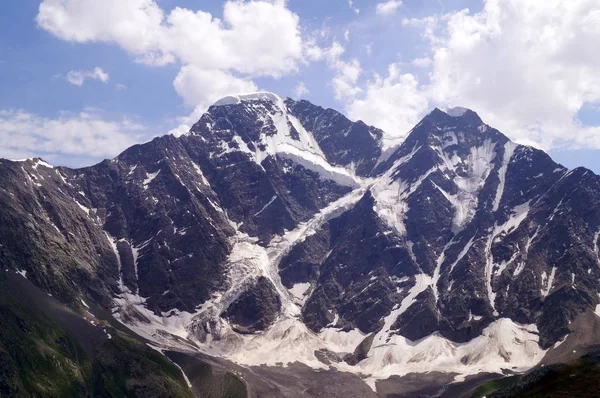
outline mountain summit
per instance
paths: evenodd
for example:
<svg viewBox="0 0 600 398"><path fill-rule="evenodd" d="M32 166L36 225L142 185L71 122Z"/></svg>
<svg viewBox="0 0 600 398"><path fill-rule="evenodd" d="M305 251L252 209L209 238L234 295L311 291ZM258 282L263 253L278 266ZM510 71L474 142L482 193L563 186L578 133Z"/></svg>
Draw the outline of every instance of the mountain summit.
<svg viewBox="0 0 600 398"><path fill-rule="evenodd" d="M266 93L226 97L213 105L188 132L180 137L166 136L130 148L117 157L83 169L54 168L37 159L18 162L0 160L0 262L11 272L19 272L39 287L71 307L87 301L112 311L114 317L156 346L172 350L192 350L247 366L301 363L317 369L330 367L364 376L370 385L394 375L435 371L464 375L530 369L572 332L570 324L599 305L600 279L600 178L584 168L568 171L538 149L517 145L466 108L434 109L413 128L404 142L392 151L382 151L382 130L350 120L336 111Z"/></svg>

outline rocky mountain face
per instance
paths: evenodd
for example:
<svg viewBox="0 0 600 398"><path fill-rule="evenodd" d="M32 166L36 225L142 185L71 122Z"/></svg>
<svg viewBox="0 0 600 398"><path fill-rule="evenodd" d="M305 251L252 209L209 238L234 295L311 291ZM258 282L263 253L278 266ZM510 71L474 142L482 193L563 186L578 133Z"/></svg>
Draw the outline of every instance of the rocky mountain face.
<svg viewBox="0 0 600 398"><path fill-rule="evenodd" d="M514 143L501 133L483 122L475 112L466 109L434 110L412 129L400 147L384 151L381 130L350 120L333 110L264 93L219 100L183 137L164 136L130 148L116 158L81 170L53 167L39 159L0 162L0 262L5 270L17 271L64 303L77 307L83 299L105 307L131 329L162 347L191 349L246 365L301 362L315 368L332 366L367 377L368 382L410 372L445 371L461 374L527 369L540 361L546 352L570 333L569 323L600 303L600 177L585 169L566 170L540 150Z"/></svg>

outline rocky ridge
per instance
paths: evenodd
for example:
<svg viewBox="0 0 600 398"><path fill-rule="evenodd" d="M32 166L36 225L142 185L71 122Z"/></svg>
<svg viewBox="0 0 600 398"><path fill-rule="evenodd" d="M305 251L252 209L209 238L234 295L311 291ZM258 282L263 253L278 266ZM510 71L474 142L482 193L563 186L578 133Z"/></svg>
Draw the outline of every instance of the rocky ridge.
<svg viewBox="0 0 600 398"><path fill-rule="evenodd" d="M112 310L117 318L140 334L165 347L197 350L248 365L302 362L316 368L331 366L379 379L394 375L435 370L467 374L527 369L541 360L545 351L568 335L570 321L599 304L600 280L600 178L586 169L566 170L541 151L514 143L467 109L434 110L413 128L406 140L394 151L382 151L382 131L305 101L285 100L269 92L221 99L182 137L165 136L131 148L115 158L84 169L55 168L39 159L0 162L0 262L9 270L17 271L65 303L77 305L83 297Z"/></svg>

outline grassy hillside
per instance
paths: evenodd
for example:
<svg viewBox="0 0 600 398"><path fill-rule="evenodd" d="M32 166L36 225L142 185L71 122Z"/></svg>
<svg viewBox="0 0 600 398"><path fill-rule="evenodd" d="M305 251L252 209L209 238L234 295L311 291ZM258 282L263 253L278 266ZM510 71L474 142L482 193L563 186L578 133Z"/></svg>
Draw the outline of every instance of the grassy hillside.
<svg viewBox="0 0 600 398"><path fill-rule="evenodd" d="M578 359L569 363L549 365L535 370L524 376L516 376L487 382L478 387L471 397L478 398L484 396L491 398L568 398L572 397L585 398L594 398L600 396L600 351L595 351L585 355Z"/></svg>
<svg viewBox="0 0 600 398"><path fill-rule="evenodd" d="M10 274L0 271L0 350L0 397L145 397L193 397L179 369L165 357L142 343L114 329L90 324L82 327L83 323L75 325L77 332L69 332L53 319L53 313L32 297L22 295L21 289L16 289Z"/></svg>

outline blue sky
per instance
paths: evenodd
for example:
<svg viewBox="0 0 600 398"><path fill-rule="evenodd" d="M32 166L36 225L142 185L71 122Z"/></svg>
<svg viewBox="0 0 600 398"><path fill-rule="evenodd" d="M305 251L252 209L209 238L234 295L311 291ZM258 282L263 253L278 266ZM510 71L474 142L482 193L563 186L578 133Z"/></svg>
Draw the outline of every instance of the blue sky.
<svg viewBox="0 0 600 398"><path fill-rule="evenodd" d="M597 0L532 2L525 0L328 0L249 0L245 1L139 0L22 0L0 4L0 157L17 158L40 156L55 164L75 166L88 165L115 155L130 145L192 124L210 104L223 96L241 91L266 90L285 96L306 98L317 104L338 109L353 119L361 119L386 130L388 146L401 141L414 124L435 106L466 106L478 112L484 120L517 141L547 150L558 161L571 168L583 165L600 173L600 56L595 48L600 46L600 5Z"/></svg>

